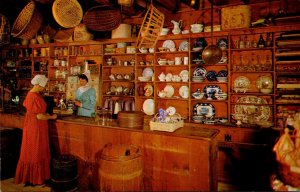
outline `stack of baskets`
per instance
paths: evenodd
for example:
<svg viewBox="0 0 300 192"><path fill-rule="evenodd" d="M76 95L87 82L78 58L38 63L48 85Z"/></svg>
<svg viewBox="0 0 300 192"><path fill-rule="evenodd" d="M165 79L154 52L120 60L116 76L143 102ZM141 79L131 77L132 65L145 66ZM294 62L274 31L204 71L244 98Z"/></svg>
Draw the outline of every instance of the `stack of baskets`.
<svg viewBox="0 0 300 192"><path fill-rule="evenodd" d="M32 39L37 32L40 28L43 20L42 16L38 10L37 11L36 5L34 1L30 1L23 9L15 21L12 28L12 32L11 33L13 37L17 37L23 39Z"/></svg>
<svg viewBox="0 0 300 192"><path fill-rule="evenodd" d="M103 6L99 6L93 7L86 12L83 18L83 22L87 27L88 28L95 31L110 31L117 28L120 25L122 17L120 10L109 5L101 5Z"/></svg>
<svg viewBox="0 0 300 192"><path fill-rule="evenodd" d="M151 5L148 10L145 16L139 32L137 46L140 50L141 47L150 48L155 47L156 44L162 28L164 24L164 14L162 13L152 5Z"/></svg>

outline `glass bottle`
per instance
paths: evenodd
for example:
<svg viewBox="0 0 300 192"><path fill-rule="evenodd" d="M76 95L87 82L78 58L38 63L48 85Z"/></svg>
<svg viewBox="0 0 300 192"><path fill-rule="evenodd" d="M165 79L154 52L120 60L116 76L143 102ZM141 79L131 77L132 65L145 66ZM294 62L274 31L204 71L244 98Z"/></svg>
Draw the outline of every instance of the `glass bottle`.
<svg viewBox="0 0 300 192"><path fill-rule="evenodd" d="M265 47L265 39L264 41L263 37L261 33L257 44L259 48L261 48Z"/></svg>

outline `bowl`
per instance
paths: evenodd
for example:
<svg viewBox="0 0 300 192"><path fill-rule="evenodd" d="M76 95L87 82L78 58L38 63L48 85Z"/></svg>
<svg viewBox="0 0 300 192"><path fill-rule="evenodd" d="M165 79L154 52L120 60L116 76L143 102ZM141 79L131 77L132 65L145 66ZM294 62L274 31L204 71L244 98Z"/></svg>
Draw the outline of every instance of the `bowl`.
<svg viewBox="0 0 300 192"><path fill-rule="evenodd" d="M167 61L168 65L174 65L175 61L169 60Z"/></svg>
<svg viewBox="0 0 300 192"><path fill-rule="evenodd" d="M160 60L158 61L159 65L166 65L168 61L164 60Z"/></svg>
<svg viewBox="0 0 300 192"><path fill-rule="evenodd" d="M142 76L138 77L138 80L143 82L147 81L150 81L152 77L150 76Z"/></svg>
<svg viewBox="0 0 300 192"><path fill-rule="evenodd" d="M273 90L272 89L264 88L259 90L261 91L260 92L265 94L269 94L272 93Z"/></svg>
<svg viewBox="0 0 300 192"><path fill-rule="evenodd" d="M166 35L167 35L170 29L168 28L162 28L161 32L160 33L161 36Z"/></svg>
<svg viewBox="0 0 300 192"><path fill-rule="evenodd" d="M213 95L216 96L214 97L218 99L216 100L226 100L227 98L227 94L225 93L220 93L222 94L217 94Z"/></svg>
<svg viewBox="0 0 300 192"><path fill-rule="evenodd" d="M228 78L226 77L216 77L217 81L220 82L227 82Z"/></svg>
<svg viewBox="0 0 300 192"><path fill-rule="evenodd" d="M192 93L192 97L196 99L200 99L199 100L203 99L203 98L205 94L203 93Z"/></svg>

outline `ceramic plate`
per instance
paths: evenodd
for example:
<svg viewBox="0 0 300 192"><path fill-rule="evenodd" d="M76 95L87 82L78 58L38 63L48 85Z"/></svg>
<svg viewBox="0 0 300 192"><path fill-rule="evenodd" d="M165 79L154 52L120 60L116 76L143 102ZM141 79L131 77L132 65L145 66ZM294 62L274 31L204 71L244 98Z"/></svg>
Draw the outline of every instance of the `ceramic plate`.
<svg viewBox="0 0 300 192"><path fill-rule="evenodd" d="M182 70L179 75L181 78L185 76L188 76L189 74L188 70Z"/></svg>
<svg viewBox="0 0 300 192"><path fill-rule="evenodd" d="M152 77L154 72L153 73L153 69L148 67L144 69L143 72L143 76L146 77Z"/></svg>
<svg viewBox="0 0 300 192"><path fill-rule="evenodd" d="M146 86L145 84L144 91L144 95L148 97L151 96L152 96L153 92L153 86L149 84L147 84Z"/></svg>
<svg viewBox="0 0 300 192"><path fill-rule="evenodd" d="M256 82L256 87L259 89L272 89L273 87L273 81L271 77L269 76L263 75L259 77Z"/></svg>
<svg viewBox="0 0 300 192"><path fill-rule="evenodd" d="M166 40L166 42L165 40L162 46L162 47L169 48L167 49L175 48L176 47L174 41L170 40Z"/></svg>
<svg viewBox="0 0 300 192"><path fill-rule="evenodd" d="M154 100L152 99L146 99L143 104L143 110L146 115L154 115L155 111L154 106Z"/></svg>
<svg viewBox="0 0 300 192"><path fill-rule="evenodd" d="M197 67L193 73L193 76L200 76L204 78L205 78L207 72L205 68L203 67Z"/></svg>
<svg viewBox="0 0 300 192"><path fill-rule="evenodd" d="M174 89L172 85L166 85L164 89L164 90L166 93L166 97L170 97L169 98L173 96L174 94Z"/></svg>
<svg viewBox="0 0 300 192"><path fill-rule="evenodd" d="M179 94L181 97L187 99L185 98L189 98L189 87L187 86L181 86L179 90Z"/></svg>
<svg viewBox="0 0 300 192"><path fill-rule="evenodd" d="M207 40L206 42L205 38L198 38L195 43L194 46L195 47L199 47L200 49L204 49L207 45Z"/></svg>
<svg viewBox="0 0 300 192"><path fill-rule="evenodd" d="M214 118L215 112L215 107L210 103L198 103L194 106L193 111L193 116L203 117L210 118Z"/></svg>
<svg viewBox="0 0 300 192"><path fill-rule="evenodd" d="M256 96L243 96L238 99L236 103L241 103L234 106L234 110L235 114L244 114L242 121L242 122L247 123L248 123L249 117L251 117L252 116L256 122L262 121L266 121L269 119L271 112L271 110L269 106L262 106L269 103L263 98L260 98ZM242 105L242 104L246 104L247 105Z"/></svg>
<svg viewBox="0 0 300 192"><path fill-rule="evenodd" d="M180 51L188 51L189 49L189 45L188 41L183 41L180 43L179 50Z"/></svg>
<svg viewBox="0 0 300 192"><path fill-rule="evenodd" d="M219 86L215 85L206 85L204 88L203 92L204 92L207 99L209 98L214 99L214 95L220 91L221 89Z"/></svg>
<svg viewBox="0 0 300 192"><path fill-rule="evenodd" d="M206 79L211 82L214 81L216 81L217 74L216 71L215 71L211 70L213 71L208 71L206 75Z"/></svg>
<svg viewBox="0 0 300 192"><path fill-rule="evenodd" d="M228 42L226 38L220 38L217 43L217 46L222 49L227 49L228 47Z"/></svg>
<svg viewBox="0 0 300 192"><path fill-rule="evenodd" d="M222 70L218 72L217 77L227 77L228 75L228 71L226 70Z"/></svg>
<svg viewBox="0 0 300 192"><path fill-rule="evenodd" d="M250 81L247 77L243 76L241 76L237 77L234 81L234 88L236 91L239 90L243 92L243 91L247 91L249 89L250 85Z"/></svg>

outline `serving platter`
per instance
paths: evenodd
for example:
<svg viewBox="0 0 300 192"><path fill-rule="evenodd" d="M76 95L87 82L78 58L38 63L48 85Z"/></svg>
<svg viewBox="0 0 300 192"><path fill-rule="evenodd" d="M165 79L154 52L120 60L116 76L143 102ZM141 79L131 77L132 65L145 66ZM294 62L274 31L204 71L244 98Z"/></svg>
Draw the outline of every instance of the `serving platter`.
<svg viewBox="0 0 300 192"><path fill-rule="evenodd" d="M193 75L194 76L200 76L204 78L206 77L207 72L205 68L203 67L198 67L194 70Z"/></svg>
<svg viewBox="0 0 300 192"><path fill-rule="evenodd" d="M188 51L189 49L189 45L188 41L183 41L180 43L179 50L180 51Z"/></svg>
<svg viewBox="0 0 300 192"><path fill-rule="evenodd" d="M143 104L143 112L147 115L154 115L155 111L154 104L154 100L152 99L146 99Z"/></svg>
<svg viewBox="0 0 300 192"><path fill-rule="evenodd" d="M162 47L169 48L167 49L176 48L175 43L173 40L165 40L163 43Z"/></svg>
<svg viewBox="0 0 300 192"><path fill-rule="evenodd" d="M215 107L210 103L197 103L193 108L193 116L195 117L199 117L214 118L215 114Z"/></svg>
<svg viewBox="0 0 300 192"><path fill-rule="evenodd" d="M164 89L164 90L166 93L166 97L170 97L169 98L173 96L174 94L174 87L171 85L166 85Z"/></svg>

